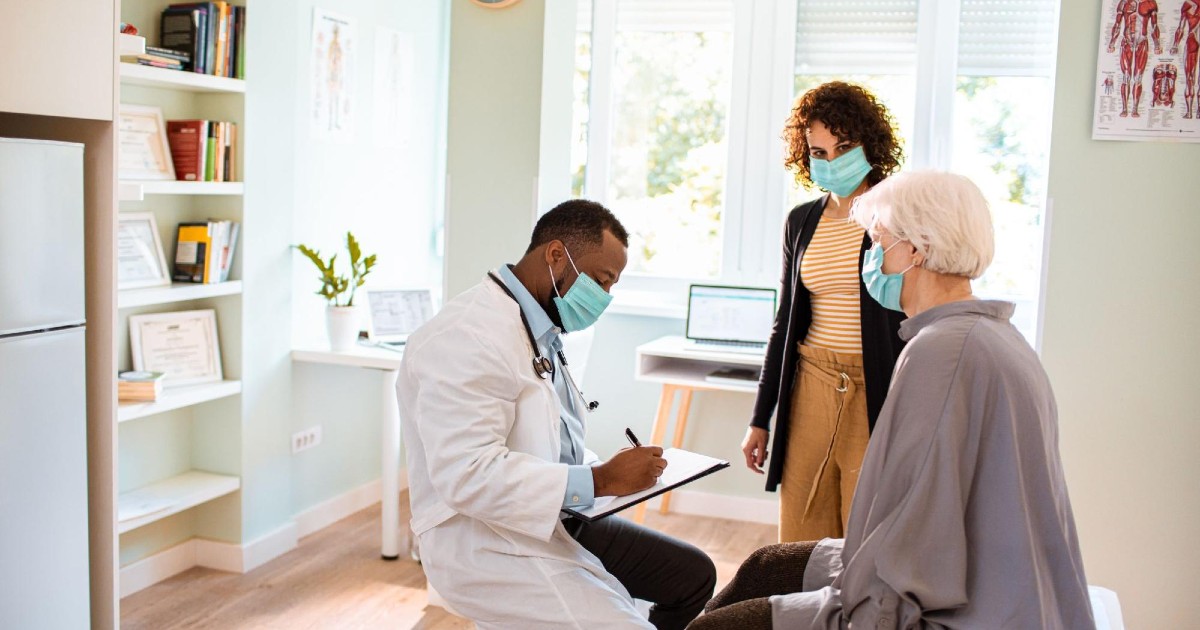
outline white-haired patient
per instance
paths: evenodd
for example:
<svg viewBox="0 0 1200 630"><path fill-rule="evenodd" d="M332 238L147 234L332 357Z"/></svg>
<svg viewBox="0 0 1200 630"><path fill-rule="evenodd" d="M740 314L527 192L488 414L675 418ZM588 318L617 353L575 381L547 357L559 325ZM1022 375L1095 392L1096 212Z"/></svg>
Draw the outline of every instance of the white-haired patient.
<svg viewBox="0 0 1200 630"><path fill-rule="evenodd" d="M869 294L885 306L908 314L899 334L908 342L897 363L889 393L868 446L844 539L775 545L758 550L690 628L788 628L1094 628L1076 531L1059 453L1056 406L1050 384L1036 354L1010 321L1014 304L974 298L970 281L982 275L993 257L993 229L987 205L977 187L964 177L938 171L896 174L860 198L851 218L869 230L875 246L865 256L863 275Z"/></svg>

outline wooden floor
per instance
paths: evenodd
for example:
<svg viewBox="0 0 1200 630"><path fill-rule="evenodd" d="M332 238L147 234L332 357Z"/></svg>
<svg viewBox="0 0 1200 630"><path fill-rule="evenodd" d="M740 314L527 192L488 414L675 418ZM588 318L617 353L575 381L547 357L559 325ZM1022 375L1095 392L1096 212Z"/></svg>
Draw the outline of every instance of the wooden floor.
<svg viewBox="0 0 1200 630"><path fill-rule="evenodd" d="M245 629L285 629L372 628L442 630L474 628L473 624L427 604L424 575L419 563L410 560L382 561L379 555L379 505L372 506L300 541L298 548L243 576L197 567L121 600L121 626L127 630L182 628ZM775 541L776 527L718 519L674 514L663 516L651 511L646 519L649 526L702 547L716 562L720 586L728 581L744 558L756 548Z"/></svg>

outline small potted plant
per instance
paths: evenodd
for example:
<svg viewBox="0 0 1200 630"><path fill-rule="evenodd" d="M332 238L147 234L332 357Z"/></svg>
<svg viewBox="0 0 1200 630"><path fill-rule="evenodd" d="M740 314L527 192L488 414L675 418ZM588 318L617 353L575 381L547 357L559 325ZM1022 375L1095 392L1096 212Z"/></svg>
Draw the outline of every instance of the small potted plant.
<svg viewBox="0 0 1200 630"><path fill-rule="evenodd" d="M327 300L326 315L326 326L331 350L341 351L353 348L359 332L359 317L354 301L356 289L363 285L367 276L376 263L376 255L363 256L359 243L352 233L346 232L346 245L349 255L350 276L339 274L335 266L338 254L334 253L325 261L320 252L302 244L296 248L319 269L321 286L315 293Z"/></svg>

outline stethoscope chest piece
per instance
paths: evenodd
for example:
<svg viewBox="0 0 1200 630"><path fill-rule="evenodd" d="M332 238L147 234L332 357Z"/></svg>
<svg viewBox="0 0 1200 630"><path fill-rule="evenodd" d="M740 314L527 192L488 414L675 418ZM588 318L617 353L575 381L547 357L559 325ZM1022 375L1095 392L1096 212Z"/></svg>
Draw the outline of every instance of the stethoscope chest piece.
<svg viewBox="0 0 1200 630"><path fill-rule="evenodd" d="M553 370L553 366L550 360L544 356L535 356L532 361L535 371L540 378L545 379L549 378Z"/></svg>

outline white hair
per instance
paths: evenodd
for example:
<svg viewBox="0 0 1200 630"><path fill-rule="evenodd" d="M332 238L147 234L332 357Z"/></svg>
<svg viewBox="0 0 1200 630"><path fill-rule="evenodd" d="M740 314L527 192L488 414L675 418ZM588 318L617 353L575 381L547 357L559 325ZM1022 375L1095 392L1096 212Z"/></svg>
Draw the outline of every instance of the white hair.
<svg viewBox="0 0 1200 630"><path fill-rule="evenodd" d="M975 279L981 276L991 263L994 255L994 229L988 204L977 186L968 178L948 172L927 170L901 173L889 177L854 201L852 219L873 234L881 227L895 237L912 243L925 258L924 268L938 273Z"/></svg>

